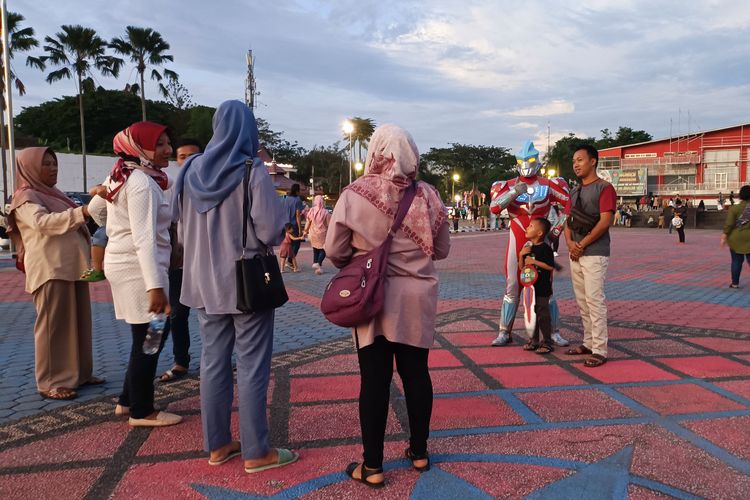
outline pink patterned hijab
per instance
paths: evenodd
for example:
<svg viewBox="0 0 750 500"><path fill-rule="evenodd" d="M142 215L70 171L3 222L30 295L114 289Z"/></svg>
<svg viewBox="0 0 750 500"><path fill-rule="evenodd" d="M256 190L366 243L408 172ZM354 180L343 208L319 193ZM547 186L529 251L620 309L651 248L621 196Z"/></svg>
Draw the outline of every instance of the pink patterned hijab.
<svg viewBox="0 0 750 500"><path fill-rule="evenodd" d="M319 195L316 195L313 202L312 206L307 213L306 217L315 227L319 229L324 227L326 219L328 213L325 207L325 202L323 196Z"/></svg>
<svg viewBox="0 0 750 500"><path fill-rule="evenodd" d="M394 218L404 191L416 177L419 163L419 153L412 137L407 131L395 125L389 124L377 127L370 141L364 175L347 188L363 197L384 214ZM417 194L400 229L430 257L434 252L434 241L440 228L447 218L447 211L436 189L423 181L418 181Z"/></svg>

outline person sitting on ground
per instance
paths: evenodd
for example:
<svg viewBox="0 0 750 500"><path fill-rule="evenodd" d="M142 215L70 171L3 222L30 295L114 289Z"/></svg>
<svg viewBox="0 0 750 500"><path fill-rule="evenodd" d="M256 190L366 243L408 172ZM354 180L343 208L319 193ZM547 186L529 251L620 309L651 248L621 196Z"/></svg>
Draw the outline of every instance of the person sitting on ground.
<svg viewBox="0 0 750 500"><path fill-rule="evenodd" d="M291 223L285 223L285 237L279 249L279 258L281 273L285 272L285 267L288 260L294 273L299 272L299 269L297 265L297 260L293 248L293 242L304 240L304 236L295 236L296 231L294 227Z"/></svg>
<svg viewBox="0 0 750 500"><path fill-rule="evenodd" d="M537 270L537 279L533 286L535 291L535 303L536 325L531 339L524 345L523 350L534 351L539 354L547 354L553 352L551 317L549 303L552 292L552 277L555 265L553 251L545 241L545 238L551 229L551 222L546 219L533 219L529 224L526 231L526 239L534 245L523 246L519 254L519 270L529 266L534 266ZM542 342L539 341L541 332Z"/></svg>

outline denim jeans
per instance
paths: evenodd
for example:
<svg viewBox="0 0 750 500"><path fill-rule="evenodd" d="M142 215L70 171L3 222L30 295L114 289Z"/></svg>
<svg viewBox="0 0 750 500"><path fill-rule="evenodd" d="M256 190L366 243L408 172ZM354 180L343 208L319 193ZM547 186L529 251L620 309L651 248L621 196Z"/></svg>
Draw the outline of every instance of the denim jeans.
<svg viewBox="0 0 750 500"><path fill-rule="evenodd" d="M731 259L731 280L733 285L738 285L743 263L743 261L747 261L748 265L750 265L750 254L741 254L737 253L730 249Z"/></svg>

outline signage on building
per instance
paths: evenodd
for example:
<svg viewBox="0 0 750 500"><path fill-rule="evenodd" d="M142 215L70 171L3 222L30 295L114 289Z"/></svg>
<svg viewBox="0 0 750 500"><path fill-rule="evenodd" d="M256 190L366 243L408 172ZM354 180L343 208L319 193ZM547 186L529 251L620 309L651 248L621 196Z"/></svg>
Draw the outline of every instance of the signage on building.
<svg viewBox="0 0 750 500"><path fill-rule="evenodd" d="M618 196L641 196L646 194L647 186L647 168L640 168L638 169L629 169L625 170L619 169L602 169L597 172L599 176L613 185L616 191Z"/></svg>

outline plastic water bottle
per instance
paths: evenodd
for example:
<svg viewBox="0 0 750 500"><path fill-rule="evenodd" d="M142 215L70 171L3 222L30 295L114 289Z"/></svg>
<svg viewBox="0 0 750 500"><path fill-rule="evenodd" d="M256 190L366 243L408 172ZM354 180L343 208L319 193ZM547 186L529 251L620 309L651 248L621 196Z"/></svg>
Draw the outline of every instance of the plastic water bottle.
<svg viewBox="0 0 750 500"><path fill-rule="evenodd" d="M143 353L149 355L157 353L159 349L166 324L167 315L162 313L163 314L152 314L146 337L143 344Z"/></svg>

